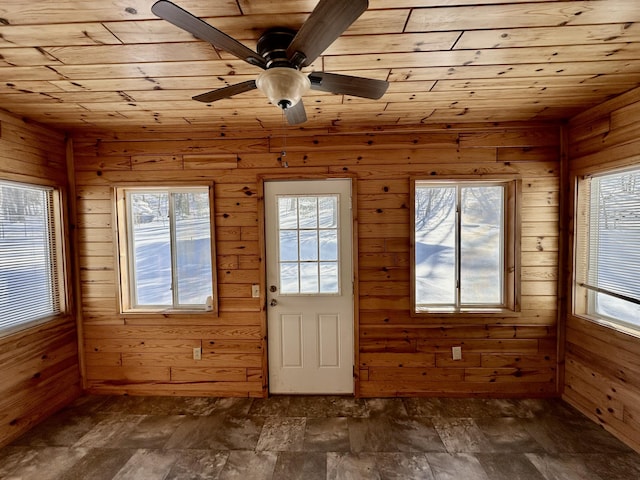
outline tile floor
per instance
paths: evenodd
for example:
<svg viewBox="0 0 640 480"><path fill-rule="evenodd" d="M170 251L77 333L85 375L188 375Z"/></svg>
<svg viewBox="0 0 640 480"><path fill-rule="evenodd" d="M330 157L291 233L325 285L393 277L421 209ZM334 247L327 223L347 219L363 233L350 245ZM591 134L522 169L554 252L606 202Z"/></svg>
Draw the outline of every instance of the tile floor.
<svg viewBox="0 0 640 480"><path fill-rule="evenodd" d="M266 479L368 479L487 480L640 480L640 456L560 400L454 399L413 398L409 399L356 399L344 397L275 396L268 399L253 399L85 396L0 450L0 478L9 480L132 479L148 480L219 479L261 480Z"/></svg>

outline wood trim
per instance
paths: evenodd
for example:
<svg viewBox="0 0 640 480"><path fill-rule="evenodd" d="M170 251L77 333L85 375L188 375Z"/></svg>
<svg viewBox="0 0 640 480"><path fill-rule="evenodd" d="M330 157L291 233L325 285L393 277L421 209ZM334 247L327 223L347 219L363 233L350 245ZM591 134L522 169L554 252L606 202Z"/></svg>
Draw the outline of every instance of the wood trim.
<svg viewBox="0 0 640 480"><path fill-rule="evenodd" d="M569 152L570 144L569 131L567 126L563 125L560 130L560 183L561 189L559 199L559 235L560 239L558 247L558 308L557 335L558 340L557 349L557 390L561 396L564 392L565 372L565 350L566 328L566 318L570 309L569 305L571 301L571 284L570 279L572 251L571 245L571 235L574 231L572 213L574 204L572 195Z"/></svg>
<svg viewBox="0 0 640 480"><path fill-rule="evenodd" d="M86 389L87 385L86 374L86 365L84 351L84 321L82 305L82 291L80 279L80 247L76 227L78 221L74 155L73 142L72 138L65 138L66 161L69 193L68 198L68 222L64 222L71 225L68 234L64 236L68 239L67 244L71 247L71 251L67 256L70 266L69 273L74 272L69 276L74 280L67 285L73 285L73 298L69 305L70 305L74 312L76 324L78 344L78 361L82 389Z"/></svg>
<svg viewBox="0 0 640 480"><path fill-rule="evenodd" d="M353 261L352 265L353 271L353 304L354 310L353 314L354 326L354 364L353 368L354 374L354 394L358 399L360 396L360 386L361 382L359 364L360 366L360 308L359 297L360 299L358 257L359 259L358 236L358 210L357 206L358 194L358 190L357 177L351 177L351 198L352 236L352 257Z"/></svg>
<svg viewBox="0 0 640 480"><path fill-rule="evenodd" d="M266 304L267 298L266 289L268 288L266 278L266 227L265 212L264 185L265 179L259 176L258 181L257 213L258 215L258 247L260 254L259 277L260 285L262 285L260 296L260 324L262 340L262 384L263 394L266 398L269 394L269 386L268 337L268 327L267 308Z"/></svg>

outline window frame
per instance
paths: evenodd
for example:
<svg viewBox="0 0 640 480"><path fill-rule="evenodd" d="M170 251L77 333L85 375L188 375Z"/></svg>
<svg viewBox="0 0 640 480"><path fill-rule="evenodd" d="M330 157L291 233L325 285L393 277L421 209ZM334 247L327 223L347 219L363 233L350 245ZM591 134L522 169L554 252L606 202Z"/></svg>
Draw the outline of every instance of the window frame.
<svg viewBox="0 0 640 480"><path fill-rule="evenodd" d="M598 288L588 285L589 269L590 232L591 200L591 181L595 178L621 174L634 171L640 173L640 167L636 165L604 169L575 176L573 183L575 192L574 219L573 251L572 262L573 271L572 286L572 313L576 316L640 338L640 325L631 323L621 319L595 312L595 296L600 292Z"/></svg>
<svg viewBox="0 0 640 480"><path fill-rule="evenodd" d="M440 317L463 316L518 316L520 311L520 219L519 210L521 203L521 180L511 178L507 179L503 177L478 179L474 177L462 177L443 179L436 179L420 176L410 178L410 312L412 317ZM456 307L451 309L434 308L430 310L418 309L416 302L416 245L415 230L416 220L415 216L416 184L427 183L436 186L466 186L499 185L504 187L503 236L502 240L503 246L503 301L501 305L491 306ZM461 255L456 249L456 256Z"/></svg>
<svg viewBox="0 0 640 480"><path fill-rule="evenodd" d="M52 283L52 298L56 299L51 303L57 303L57 308L50 314L10 324L4 327L0 327L0 338L12 335L27 329L44 324L68 315L71 303L69 296L69 280L67 248L67 240L65 220L65 210L66 200L64 188L57 185L27 181L18 181L2 178L0 184L12 184L18 187L50 191L49 209L50 209L48 222L51 229L49 233L51 240L49 246L51 257L55 259L50 265L51 272L55 279Z"/></svg>
<svg viewBox="0 0 640 480"><path fill-rule="evenodd" d="M217 265L216 256L214 186L212 182L183 184L179 183L129 184L114 187L114 196L116 204L117 245L116 246L118 258L117 266L118 270L119 306L120 315L168 314L172 315L191 314L204 314L218 316L219 312L217 285ZM193 306L178 307L174 306L134 306L133 275L135 270L132 250L132 237L133 233L130 227L131 211L127 201L127 194L131 192L186 192L207 189L208 193L211 260L211 279L212 283L211 302L207 301L201 308ZM171 264L175 266L174 247L172 243L171 247ZM176 233L172 233L171 238L172 242Z"/></svg>

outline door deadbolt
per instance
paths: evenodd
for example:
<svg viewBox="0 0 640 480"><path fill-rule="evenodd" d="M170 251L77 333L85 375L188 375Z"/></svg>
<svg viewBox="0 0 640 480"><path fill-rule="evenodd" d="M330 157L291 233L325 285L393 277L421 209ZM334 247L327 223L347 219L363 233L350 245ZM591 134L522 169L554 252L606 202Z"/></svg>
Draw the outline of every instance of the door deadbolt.
<svg viewBox="0 0 640 480"><path fill-rule="evenodd" d="M270 292L275 293L277 291L277 287L275 285L271 285L269 288Z"/></svg>

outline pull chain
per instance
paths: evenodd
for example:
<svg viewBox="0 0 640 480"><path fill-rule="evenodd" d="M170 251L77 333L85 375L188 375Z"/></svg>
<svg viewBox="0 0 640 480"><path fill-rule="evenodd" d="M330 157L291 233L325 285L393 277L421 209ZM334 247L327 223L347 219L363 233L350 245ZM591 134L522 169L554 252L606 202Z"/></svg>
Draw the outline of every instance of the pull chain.
<svg viewBox="0 0 640 480"><path fill-rule="evenodd" d="M284 158L287 154L286 150L287 140L287 132L286 128L287 128L286 122L285 113L284 109L282 109L282 113L283 133L283 140L281 153L281 157L282 165L284 168L288 168L288 163Z"/></svg>

